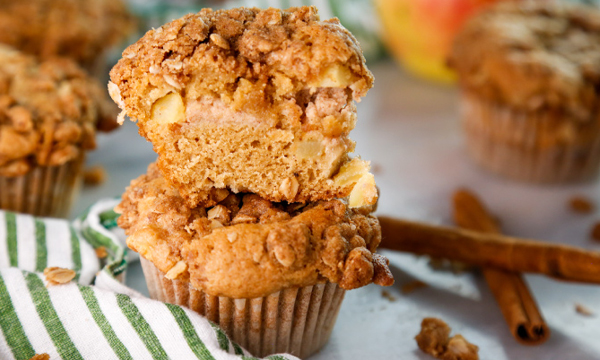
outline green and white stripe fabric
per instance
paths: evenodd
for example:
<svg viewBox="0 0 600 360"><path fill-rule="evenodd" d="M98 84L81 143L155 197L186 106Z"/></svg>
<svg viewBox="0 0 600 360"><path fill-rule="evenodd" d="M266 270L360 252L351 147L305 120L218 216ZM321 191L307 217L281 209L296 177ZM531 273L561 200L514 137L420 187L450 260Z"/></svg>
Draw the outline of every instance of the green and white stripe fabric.
<svg viewBox="0 0 600 360"><path fill-rule="evenodd" d="M122 229L118 228L116 221L118 215L113 210L115 206L119 203L120 199L103 199L93 205L73 222L73 226L81 237L95 248L104 247L108 253L101 273L98 274L94 284L108 287L115 286L119 286L115 280L124 282L127 265L127 261L134 261L138 259L138 255L134 252L128 252L125 242L125 236ZM107 286L103 282L108 282Z"/></svg>
<svg viewBox="0 0 600 360"><path fill-rule="evenodd" d="M117 215L111 210L118 201L109 199L97 203L71 225L66 220L34 218L30 216L0 211L0 312L0 359L26 360L37 354L48 353L51 359L121 359L197 359L222 360L256 359L234 343L215 325L196 313L185 308L148 299L116 280L124 274L129 258L123 242L124 236L116 226ZM49 287L42 272L48 265L74 269L78 275L78 281ZM93 247L104 246L109 254L101 269ZM266 358L274 360L297 359L289 355L276 355ZM96 272L95 284L90 286Z"/></svg>
<svg viewBox="0 0 600 360"><path fill-rule="evenodd" d="M80 284L89 284L100 269L100 264L93 247L81 237L73 227L65 220L46 218L34 218L33 216L0 211L0 268L13 267L32 272L42 272L47 267L60 267L72 269L77 273L76 277Z"/></svg>

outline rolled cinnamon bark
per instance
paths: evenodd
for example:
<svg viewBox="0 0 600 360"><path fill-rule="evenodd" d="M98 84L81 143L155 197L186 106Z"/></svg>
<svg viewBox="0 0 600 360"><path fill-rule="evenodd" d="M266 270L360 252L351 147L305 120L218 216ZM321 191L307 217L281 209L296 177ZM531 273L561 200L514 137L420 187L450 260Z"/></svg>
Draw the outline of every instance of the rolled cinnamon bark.
<svg viewBox="0 0 600 360"><path fill-rule="evenodd" d="M600 284L600 253L565 245L553 244L537 241L460 229L429 225L416 222L383 216L379 216L383 237L380 247L422 255L459 261L483 268L495 268L511 272L532 273L544 274L558 279L579 282Z"/></svg>
<svg viewBox="0 0 600 360"><path fill-rule="evenodd" d="M517 341L526 345L538 345L546 341L550 334L550 330L542 316L535 300L521 274L488 268L483 268L482 272L487 283L498 304L511 332ZM466 229L490 233L500 233L500 227L476 195L466 190L458 190L453 197L454 219L457 225Z"/></svg>
<svg viewBox="0 0 600 360"><path fill-rule="evenodd" d="M536 302L524 280L520 274L507 272L493 269L487 269L482 272L498 304L511 332L517 341L526 345L539 345L545 342L550 336L550 331L537 306Z"/></svg>

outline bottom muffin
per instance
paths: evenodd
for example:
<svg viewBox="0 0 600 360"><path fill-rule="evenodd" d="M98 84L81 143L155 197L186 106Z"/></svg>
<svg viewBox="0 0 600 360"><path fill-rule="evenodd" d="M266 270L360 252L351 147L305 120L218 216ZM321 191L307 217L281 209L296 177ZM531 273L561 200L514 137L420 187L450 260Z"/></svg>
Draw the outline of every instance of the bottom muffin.
<svg viewBox="0 0 600 360"><path fill-rule="evenodd" d="M151 164L147 174L133 180L116 210L121 213L119 224L126 232L128 246L142 256L146 279L153 298L189 307L221 325L231 338L259 357L282 351L305 357L320 349L329 337L345 291L372 283L388 286L394 283L386 259L375 251L381 239L381 230L377 219L371 215L372 207L350 208L341 199L304 204L272 203L253 194L234 194L224 190L215 190L205 196L207 200L195 208L189 208L176 191L168 187L155 166Z"/></svg>
<svg viewBox="0 0 600 360"><path fill-rule="evenodd" d="M213 296L196 289L187 282L169 279L149 261L142 258L141 261L151 298L165 302L185 306L197 312L221 327L235 342L253 354L261 357L277 353L290 353L304 359L319 350L326 344L330 336L345 293L337 284L329 282L298 288L288 288L264 297L248 299L236 299L228 297Z"/></svg>

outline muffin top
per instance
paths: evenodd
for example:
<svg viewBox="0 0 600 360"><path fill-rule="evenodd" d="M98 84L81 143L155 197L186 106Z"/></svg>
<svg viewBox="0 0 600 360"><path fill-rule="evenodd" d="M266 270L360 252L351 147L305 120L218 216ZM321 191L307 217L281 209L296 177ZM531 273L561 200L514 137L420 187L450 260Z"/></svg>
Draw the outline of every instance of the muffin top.
<svg viewBox="0 0 600 360"><path fill-rule="evenodd" d="M18 176L27 173L33 165L51 166L60 165L77 157L81 151L95 148L95 129L109 130L111 125L115 123L116 109L96 80L92 79L71 60L57 58L39 62L31 56L23 54L4 45L0 46L0 176Z"/></svg>
<svg viewBox="0 0 600 360"><path fill-rule="evenodd" d="M117 0L0 0L0 42L10 45L24 52L44 58L56 56L63 56L72 58L85 67L90 66L103 50L115 44L122 39L132 30L133 20L122 0Z"/></svg>
<svg viewBox="0 0 600 360"><path fill-rule="evenodd" d="M299 7L286 10L247 8L214 11L205 9L196 14L190 14L149 32L141 39L123 52L123 57L112 70L109 88L112 97L127 115L143 122L151 118L152 105L168 93L179 93L186 104L204 96L215 97L228 104L269 120L282 114L277 104L299 96L307 96L301 91L325 87L344 88L355 101L365 95L373 81L357 41L336 19L320 21L315 7Z"/></svg>
<svg viewBox="0 0 600 360"><path fill-rule="evenodd" d="M600 11L590 6L573 5L549 1L516 1L500 3L470 20L457 37L449 61L451 66L457 70L462 87L492 101L530 111L534 111L543 108L562 111L571 118L581 121L600 119L597 115L600 92Z"/></svg>
<svg viewBox="0 0 600 360"><path fill-rule="evenodd" d="M188 281L195 287L211 295L238 298L262 297L286 288L312 285L329 280L346 289L353 289L373 282L382 285L391 285L393 280L384 257L374 253L381 239L381 230L377 219L370 214L372 208L349 208L341 199L306 204L294 203L273 203L253 194L235 194L223 189L216 190L208 196L214 199L214 206L189 208L178 193L167 185L153 163L147 173L132 181L116 211L122 213L117 223L126 231L128 246L153 263L169 278Z"/></svg>

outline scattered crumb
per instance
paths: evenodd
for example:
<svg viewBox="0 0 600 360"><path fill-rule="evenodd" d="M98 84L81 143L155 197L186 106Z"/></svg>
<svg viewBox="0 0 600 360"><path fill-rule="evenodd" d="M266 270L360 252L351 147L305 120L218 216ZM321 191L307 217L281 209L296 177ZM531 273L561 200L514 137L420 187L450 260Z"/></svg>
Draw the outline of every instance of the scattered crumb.
<svg viewBox="0 0 600 360"><path fill-rule="evenodd" d="M74 270L57 267L50 267L45 269L43 273L45 276L49 286L68 283L75 278L76 274Z"/></svg>
<svg viewBox="0 0 600 360"><path fill-rule="evenodd" d="M587 307L581 304L577 303L576 302L575 307L576 312L584 316L589 317L593 316L595 315L593 311Z"/></svg>
<svg viewBox="0 0 600 360"><path fill-rule="evenodd" d="M101 165L96 165L89 168L84 171L84 184L90 186L96 186L104 183L107 177L106 171Z"/></svg>
<svg viewBox="0 0 600 360"><path fill-rule="evenodd" d="M442 355L441 359L446 360L478 360L478 348L476 345L469 343L462 335L458 334L451 338L448 344L446 352Z"/></svg>
<svg viewBox="0 0 600 360"><path fill-rule="evenodd" d="M422 351L439 359L446 360L478 360L478 347L470 343L462 336L459 333L451 338L449 337L451 329L444 321L436 318L424 318L421 324L421 331L415 338L418 346Z"/></svg>
<svg viewBox="0 0 600 360"><path fill-rule="evenodd" d="M97 248L96 247L95 251L98 258L102 259L106 258L108 254L106 248L103 246L101 246Z"/></svg>
<svg viewBox="0 0 600 360"><path fill-rule="evenodd" d="M30 358L29 360L50 360L50 358L49 354L45 353L41 354L37 354Z"/></svg>
<svg viewBox="0 0 600 360"><path fill-rule="evenodd" d="M409 294L418 289L423 288L428 286L429 285L421 281L416 280L404 284L402 285L401 290L404 295Z"/></svg>
<svg viewBox="0 0 600 360"><path fill-rule="evenodd" d="M386 290L382 290L381 295L385 298L391 302L393 302L397 300L397 298L395 297L390 293Z"/></svg>
<svg viewBox="0 0 600 360"><path fill-rule="evenodd" d="M449 341L449 337L451 329L446 323L439 319L435 318L426 318L422 320L420 333L415 338L420 349L424 352L437 358L445 352Z"/></svg>
<svg viewBox="0 0 600 360"><path fill-rule="evenodd" d="M600 242L600 222L596 222L593 227L591 233L591 238L596 241Z"/></svg>
<svg viewBox="0 0 600 360"><path fill-rule="evenodd" d="M372 163L371 166L371 173L373 173L375 175L381 174L383 169L383 168L380 164L376 163Z"/></svg>
<svg viewBox="0 0 600 360"><path fill-rule="evenodd" d="M592 201L585 197L581 196L573 196L569 201L569 205L572 211L576 213L583 214L588 214L594 211L595 207Z"/></svg>

